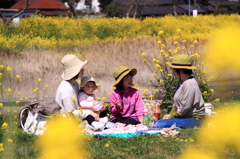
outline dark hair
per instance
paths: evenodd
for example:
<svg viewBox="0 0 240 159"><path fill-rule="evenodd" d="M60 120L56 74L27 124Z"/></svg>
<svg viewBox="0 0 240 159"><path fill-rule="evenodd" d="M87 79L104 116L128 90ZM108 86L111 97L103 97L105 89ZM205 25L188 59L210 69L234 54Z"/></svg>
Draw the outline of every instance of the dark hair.
<svg viewBox="0 0 240 159"><path fill-rule="evenodd" d="M180 70L183 70L183 74L185 74L189 75L193 74L192 70L186 69L178 69L174 68L177 74L180 75Z"/></svg>
<svg viewBox="0 0 240 159"><path fill-rule="evenodd" d="M183 73L186 74L190 75L193 74L192 70L188 69L183 69Z"/></svg>
<svg viewBox="0 0 240 159"><path fill-rule="evenodd" d="M72 78L70 80L74 79L74 80L78 79L79 73Z"/></svg>
<svg viewBox="0 0 240 159"><path fill-rule="evenodd" d="M120 82L116 85L116 89L122 91L124 90L123 82L123 78L129 75L132 75L132 72L130 72L122 78Z"/></svg>

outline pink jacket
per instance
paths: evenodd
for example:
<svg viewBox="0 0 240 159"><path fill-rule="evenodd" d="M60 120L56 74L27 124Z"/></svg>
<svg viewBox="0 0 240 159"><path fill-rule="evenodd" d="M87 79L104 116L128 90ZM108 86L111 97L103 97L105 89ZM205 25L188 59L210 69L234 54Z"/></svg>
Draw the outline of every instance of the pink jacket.
<svg viewBox="0 0 240 159"><path fill-rule="evenodd" d="M142 120L143 114L143 105L141 95L139 91L133 88L130 88L128 92L124 93L120 92L119 90L115 90L111 92L110 97L110 105L112 113L110 117L111 119L117 117L131 117L135 118L139 120ZM115 104L118 100L121 104L121 106L120 107L116 107Z"/></svg>

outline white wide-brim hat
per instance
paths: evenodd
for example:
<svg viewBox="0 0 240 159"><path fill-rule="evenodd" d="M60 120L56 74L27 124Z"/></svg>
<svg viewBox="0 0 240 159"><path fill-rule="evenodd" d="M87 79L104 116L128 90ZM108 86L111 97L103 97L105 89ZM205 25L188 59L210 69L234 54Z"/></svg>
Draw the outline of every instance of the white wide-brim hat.
<svg viewBox="0 0 240 159"><path fill-rule="evenodd" d="M83 66L87 64L88 62L87 60L83 61L81 61L76 55L70 54L66 54L68 55L65 55L62 59L63 72L61 76L64 80L69 80L76 76L80 71L83 67Z"/></svg>
<svg viewBox="0 0 240 159"><path fill-rule="evenodd" d="M96 88L97 90L98 86L94 78L90 76L83 76L81 79L80 89L81 88L85 86L87 82L91 81L95 83L95 90Z"/></svg>

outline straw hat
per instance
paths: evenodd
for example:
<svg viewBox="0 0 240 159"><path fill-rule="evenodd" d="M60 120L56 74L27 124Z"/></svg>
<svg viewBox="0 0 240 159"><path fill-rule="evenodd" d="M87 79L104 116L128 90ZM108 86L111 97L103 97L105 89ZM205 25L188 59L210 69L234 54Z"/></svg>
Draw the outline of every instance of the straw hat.
<svg viewBox="0 0 240 159"><path fill-rule="evenodd" d="M87 64L88 62L87 60L83 61L82 61L76 56L72 54L68 54L66 55L62 58L62 60L63 72L61 76L64 80L69 80L78 74L83 67L83 66Z"/></svg>
<svg viewBox="0 0 240 159"><path fill-rule="evenodd" d="M81 78L81 82L80 87L81 88L85 86L87 82L91 81L95 83L96 88L97 90L98 86L96 83L95 79L93 77L89 76L84 76Z"/></svg>
<svg viewBox="0 0 240 159"><path fill-rule="evenodd" d="M190 57L186 54L182 54L174 56L172 62L168 62L167 64L172 68L179 69L190 69L188 70L196 69L196 67L194 66L192 66L192 61Z"/></svg>
<svg viewBox="0 0 240 159"><path fill-rule="evenodd" d="M114 70L113 75L116 81L115 80L114 86L118 84L122 79L122 78L131 72L133 77L135 75L137 74L137 70L134 68L130 69L126 66L122 66L118 67L118 68Z"/></svg>

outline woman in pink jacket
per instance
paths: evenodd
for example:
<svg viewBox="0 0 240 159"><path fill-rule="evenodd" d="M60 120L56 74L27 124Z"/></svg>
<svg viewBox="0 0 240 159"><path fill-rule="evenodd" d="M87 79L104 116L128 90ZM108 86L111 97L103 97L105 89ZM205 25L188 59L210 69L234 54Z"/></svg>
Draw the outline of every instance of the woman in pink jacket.
<svg viewBox="0 0 240 159"><path fill-rule="evenodd" d="M133 80L132 78L135 74L136 76L137 71L135 68L129 69L128 67L124 66L119 66L113 73L113 75L116 81L115 81L114 85L116 88L115 90L111 92L110 97L110 105L112 113L110 117L112 122L115 123L119 122L128 125L128 124L135 125L142 123L143 111L143 107L142 100L140 92L136 89L132 88L133 84Z"/></svg>

